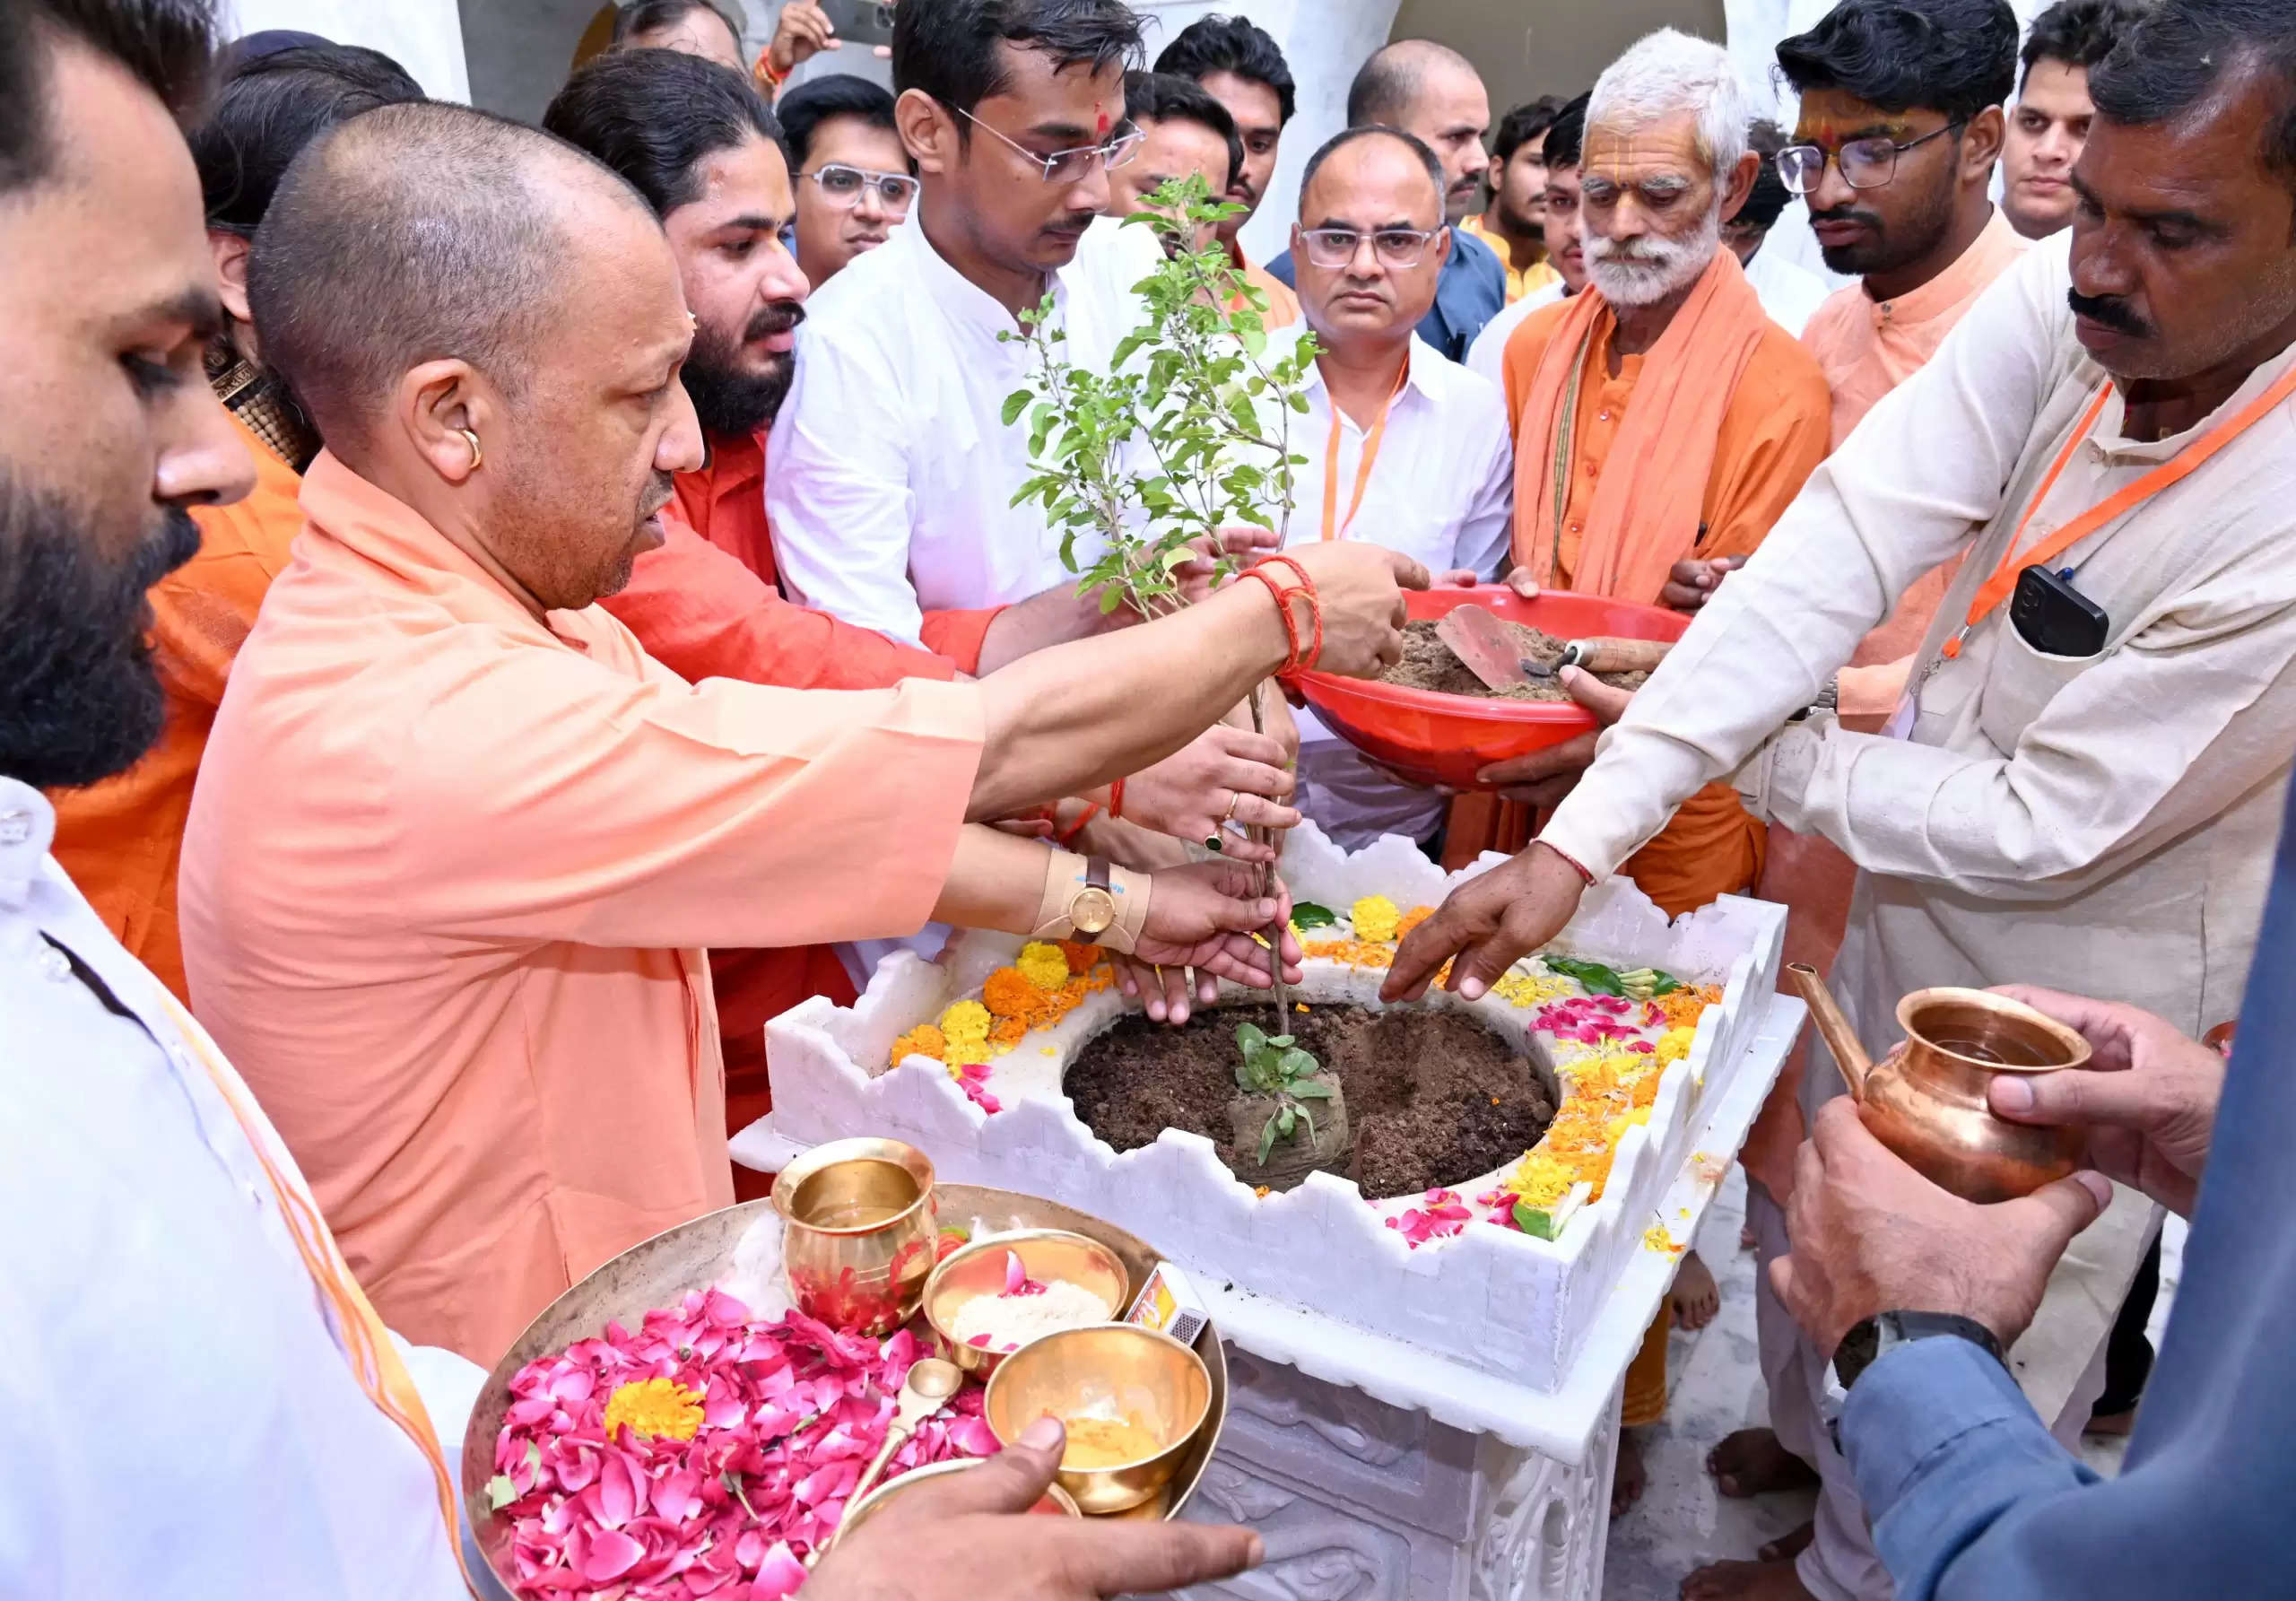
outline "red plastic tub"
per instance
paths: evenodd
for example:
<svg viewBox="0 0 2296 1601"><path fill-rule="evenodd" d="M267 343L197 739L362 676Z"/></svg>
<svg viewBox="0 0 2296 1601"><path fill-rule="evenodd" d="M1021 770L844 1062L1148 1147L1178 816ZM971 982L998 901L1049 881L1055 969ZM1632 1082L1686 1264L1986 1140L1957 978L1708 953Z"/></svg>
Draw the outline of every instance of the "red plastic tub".
<svg viewBox="0 0 2296 1601"><path fill-rule="evenodd" d="M1488 787L1474 781L1481 768L1570 740L1597 727L1593 716L1572 701L1542 702L1460 696L1312 671L1300 675L1299 686L1326 725L1380 763L1415 781L1465 790ZM1682 636L1691 618L1669 610L1557 591L1526 603L1501 584L1468 588L1441 587L1405 595L1413 619L1439 619L1462 603L1480 604L1504 620L1531 625L1563 640L1604 636L1673 640Z"/></svg>

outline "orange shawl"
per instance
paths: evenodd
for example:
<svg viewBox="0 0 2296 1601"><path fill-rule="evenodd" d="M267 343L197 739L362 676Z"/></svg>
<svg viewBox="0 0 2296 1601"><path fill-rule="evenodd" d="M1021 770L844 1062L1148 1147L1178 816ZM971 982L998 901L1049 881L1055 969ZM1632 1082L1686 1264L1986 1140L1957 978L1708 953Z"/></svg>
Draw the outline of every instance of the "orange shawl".
<svg viewBox="0 0 2296 1601"><path fill-rule="evenodd" d="M1695 549L1720 426L1737 382L1761 344L1769 321L1734 254L1720 248L1673 321L1644 358L1632 405L1623 419L1593 501L1570 589L1655 605L1673 564ZM1546 586L1555 583L1556 534L1569 495L1570 439L1584 365L1606 349L1617 323L1599 291L1573 296L1534 374L1519 415L1513 559Z"/></svg>

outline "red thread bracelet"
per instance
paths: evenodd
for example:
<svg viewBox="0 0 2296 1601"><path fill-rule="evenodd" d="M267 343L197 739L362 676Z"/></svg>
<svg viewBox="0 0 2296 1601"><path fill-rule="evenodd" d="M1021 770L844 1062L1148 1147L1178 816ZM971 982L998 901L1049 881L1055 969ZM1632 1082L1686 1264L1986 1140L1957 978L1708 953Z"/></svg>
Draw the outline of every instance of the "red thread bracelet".
<svg viewBox="0 0 2296 1601"><path fill-rule="evenodd" d="M1278 677L1297 670L1300 658L1300 643L1297 625L1288 605L1289 592L1258 565L1246 570L1241 577L1259 579L1267 589L1278 608L1278 613L1287 640L1286 655L1274 672Z"/></svg>
<svg viewBox="0 0 2296 1601"><path fill-rule="evenodd" d="M1259 567L1280 563L1290 570L1299 582L1294 588L1280 592L1292 652L1283 667L1279 670L1279 676L1311 669L1318 663L1324 641L1323 617L1319 594L1312 579L1297 560L1279 553L1264 558ZM1300 648L1297 628L1292 618L1289 602L1294 596L1305 596L1312 629L1311 641L1304 655ZM1264 579L1272 590L1275 589L1273 579Z"/></svg>
<svg viewBox="0 0 2296 1601"><path fill-rule="evenodd" d="M1060 830L1056 825L1056 843L1065 848L1074 840L1100 809L1098 804L1088 802L1075 822L1065 830Z"/></svg>
<svg viewBox="0 0 2296 1601"><path fill-rule="evenodd" d="M1111 819L1121 819L1126 779L1120 778L1115 780L1111 787L1111 797L1109 808L1109 814Z"/></svg>
<svg viewBox="0 0 2296 1601"><path fill-rule="evenodd" d="M1575 871L1588 888L1594 886L1596 881L1595 875L1584 866L1570 855L1542 839L1535 842L1546 848Z"/></svg>

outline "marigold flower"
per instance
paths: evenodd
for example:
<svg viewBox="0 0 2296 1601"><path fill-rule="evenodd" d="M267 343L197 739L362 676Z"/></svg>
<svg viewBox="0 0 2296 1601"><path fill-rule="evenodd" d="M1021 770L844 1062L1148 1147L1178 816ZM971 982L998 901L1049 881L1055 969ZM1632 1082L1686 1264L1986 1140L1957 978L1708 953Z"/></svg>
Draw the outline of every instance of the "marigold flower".
<svg viewBox="0 0 2296 1601"><path fill-rule="evenodd" d="M999 1016L990 1029L989 1042L993 1046L1008 1050L1019 1043L1028 1031L1028 1022L1022 1018L1013 1016Z"/></svg>
<svg viewBox="0 0 2296 1601"><path fill-rule="evenodd" d="M1072 974L1082 975L1107 963L1107 953L1098 945L1078 942L1064 940L1057 943L1065 960Z"/></svg>
<svg viewBox="0 0 2296 1601"><path fill-rule="evenodd" d="M1002 967L991 972L984 983L982 998L987 1011L1000 1020L1025 1020L1040 1006L1044 989L1017 967ZM1061 970L1065 974L1065 961Z"/></svg>
<svg viewBox="0 0 2296 1601"><path fill-rule="evenodd" d="M946 1048L946 1039L938 1026L925 1022L896 1039L890 1051L890 1061L896 1066L910 1055L922 1055L938 1060L943 1058Z"/></svg>
<svg viewBox="0 0 2296 1601"><path fill-rule="evenodd" d="M667 1378L655 1378L622 1384L612 1393L605 1405L603 1424L608 1440L613 1440L623 1426L638 1436L691 1440L703 1422L702 1396Z"/></svg>
<svg viewBox="0 0 2296 1601"><path fill-rule="evenodd" d="M1436 909L1430 906L1419 905L1402 914L1397 923L1396 937L1399 939L1408 936L1415 928L1433 915Z"/></svg>
<svg viewBox="0 0 2296 1601"><path fill-rule="evenodd" d="M1356 939L1380 943L1389 942L1397 938L1401 915L1394 901L1383 895L1374 895L1358 899L1351 909L1351 918Z"/></svg>
<svg viewBox="0 0 2296 1601"><path fill-rule="evenodd" d="M951 1047L963 1043L980 1043L986 1041L993 1020L987 1007L976 1001L963 1000L953 1004L944 1011L938 1024Z"/></svg>
<svg viewBox="0 0 2296 1601"><path fill-rule="evenodd" d="M1039 991L1057 991L1065 984L1072 973L1072 963L1060 945L1046 942L1031 942L1023 946L1014 964L1019 971Z"/></svg>

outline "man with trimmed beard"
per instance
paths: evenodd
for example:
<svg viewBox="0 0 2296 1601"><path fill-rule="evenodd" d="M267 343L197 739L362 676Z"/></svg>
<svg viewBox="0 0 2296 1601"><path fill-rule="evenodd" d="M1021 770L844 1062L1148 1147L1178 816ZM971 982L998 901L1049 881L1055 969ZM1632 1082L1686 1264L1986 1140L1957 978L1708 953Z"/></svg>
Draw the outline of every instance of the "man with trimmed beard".
<svg viewBox="0 0 2296 1601"><path fill-rule="evenodd" d="M2002 209L2018 232L2029 239L2042 239L2071 224L2079 202L2070 179L2095 115L2088 89L2089 74L2144 13L2147 0L2059 0L2035 17L2022 52L2022 77L2008 120L2002 157Z"/></svg>
<svg viewBox="0 0 2296 1601"><path fill-rule="evenodd" d="M1503 388L1506 348L1515 331L1538 311L1584 289L1587 280L1580 214L1579 170L1588 94L1581 94L1565 104L1556 115L1544 135L1540 152L1546 177L1543 226L1548 261L1557 276L1505 308L1475 337L1464 365Z"/></svg>

